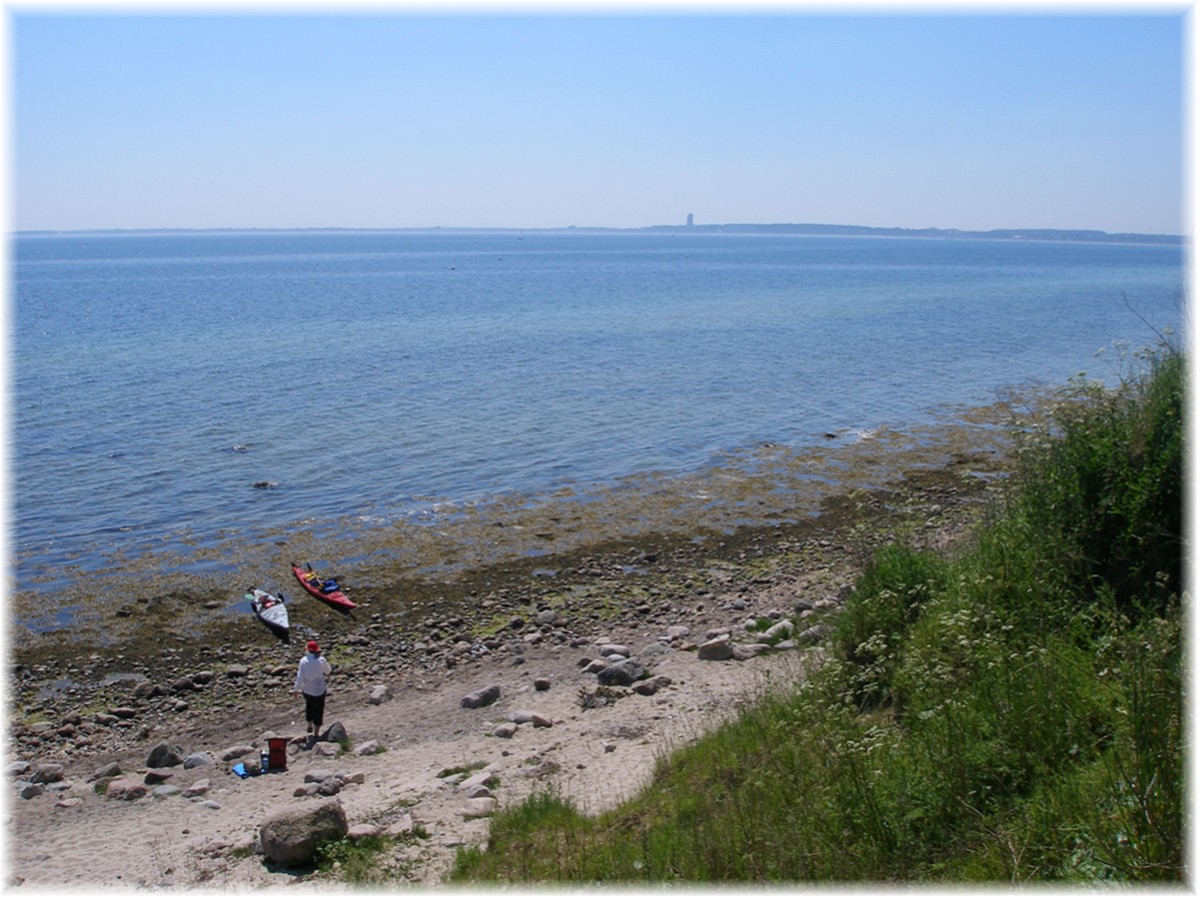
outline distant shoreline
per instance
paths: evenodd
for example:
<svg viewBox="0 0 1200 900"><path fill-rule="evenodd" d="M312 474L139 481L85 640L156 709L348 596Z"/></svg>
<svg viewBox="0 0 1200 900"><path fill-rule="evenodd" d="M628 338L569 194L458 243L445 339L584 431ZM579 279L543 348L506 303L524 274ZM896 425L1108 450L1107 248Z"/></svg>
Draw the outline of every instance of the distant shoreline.
<svg viewBox="0 0 1200 900"><path fill-rule="evenodd" d="M559 234L566 233L756 235L851 237L893 237L935 239L969 239L1042 242L1049 241L1183 245L1187 240L1186 236L1169 234L1117 233L1084 229L995 229L983 231L935 228L916 229L892 227L781 223L776 224L728 223L724 224L672 225L656 225L631 228L572 226L544 228L444 226L359 228L355 227L257 227L34 230L14 231L14 237L108 235L238 234L249 233L432 233Z"/></svg>

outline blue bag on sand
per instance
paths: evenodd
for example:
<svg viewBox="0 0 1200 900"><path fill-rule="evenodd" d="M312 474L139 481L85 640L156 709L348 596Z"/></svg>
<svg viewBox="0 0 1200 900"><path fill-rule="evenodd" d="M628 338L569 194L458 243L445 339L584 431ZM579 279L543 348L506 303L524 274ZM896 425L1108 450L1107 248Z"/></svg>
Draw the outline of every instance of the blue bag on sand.
<svg viewBox="0 0 1200 900"><path fill-rule="evenodd" d="M240 778L247 778L250 774L246 769L244 763L240 762L231 767L231 771Z"/></svg>

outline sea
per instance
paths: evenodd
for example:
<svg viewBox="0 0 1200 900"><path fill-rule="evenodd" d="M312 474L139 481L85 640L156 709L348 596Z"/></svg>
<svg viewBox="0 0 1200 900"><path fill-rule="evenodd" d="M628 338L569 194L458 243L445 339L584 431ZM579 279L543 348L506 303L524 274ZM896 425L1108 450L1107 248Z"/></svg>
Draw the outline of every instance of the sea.
<svg viewBox="0 0 1200 900"><path fill-rule="evenodd" d="M567 485L598 484L654 473L696 472L764 442L794 447L928 420L947 405L987 404L1009 385L1067 383L1082 376L1112 384L1127 369L1130 353L1184 324L1185 248L1172 244L894 237L562 231L482 232L440 230L24 234L11 239L10 553L14 588L49 594L114 564L170 551L183 560L201 548L277 530L318 529L350 518L377 525L503 496L544 497Z"/></svg>

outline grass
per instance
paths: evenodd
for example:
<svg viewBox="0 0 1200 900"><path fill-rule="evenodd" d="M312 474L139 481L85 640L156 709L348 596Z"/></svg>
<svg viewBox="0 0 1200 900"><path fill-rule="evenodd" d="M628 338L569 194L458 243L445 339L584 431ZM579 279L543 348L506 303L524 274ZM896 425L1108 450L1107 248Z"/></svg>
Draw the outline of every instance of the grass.
<svg viewBox="0 0 1200 900"><path fill-rule="evenodd" d="M336 873L338 880L359 887L380 887L406 874L407 867L396 862L391 856L391 852L398 842L395 838L379 835L352 840L348 837L325 842L318 846L314 859L316 871L323 873Z"/></svg>
<svg viewBox="0 0 1200 900"><path fill-rule="evenodd" d="M880 549L835 621L829 662L803 684L764 695L735 721L659 762L653 782L641 795L604 814L586 818L552 790L493 818L487 848L460 850L450 879L455 883L659 885L673 883L1180 884L1184 881L1182 625L1182 404L1184 359L1164 344L1113 392L1076 384L1045 428L1025 428L1014 483L967 548L950 558L897 545Z"/></svg>

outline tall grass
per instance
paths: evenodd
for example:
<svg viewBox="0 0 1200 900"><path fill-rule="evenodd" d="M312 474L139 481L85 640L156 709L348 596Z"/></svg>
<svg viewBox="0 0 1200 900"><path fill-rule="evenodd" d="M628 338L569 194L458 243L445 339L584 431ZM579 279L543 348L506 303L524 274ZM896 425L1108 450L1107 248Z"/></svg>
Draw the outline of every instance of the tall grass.
<svg viewBox="0 0 1200 900"><path fill-rule="evenodd" d="M900 546L883 547L856 586L834 631L829 663L799 686L763 696L739 718L661 762L643 794L606 814L586 818L556 795L541 795L493 819L488 850L463 851L451 876L456 880L537 883L797 882L848 883L1181 882L1184 876L1181 592L1182 588L1182 356L1164 347L1114 393L1091 390L1063 405L1051 428L1027 434L1013 488L968 549L952 560Z"/></svg>

